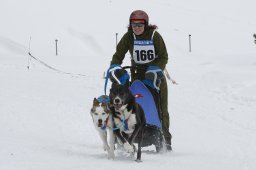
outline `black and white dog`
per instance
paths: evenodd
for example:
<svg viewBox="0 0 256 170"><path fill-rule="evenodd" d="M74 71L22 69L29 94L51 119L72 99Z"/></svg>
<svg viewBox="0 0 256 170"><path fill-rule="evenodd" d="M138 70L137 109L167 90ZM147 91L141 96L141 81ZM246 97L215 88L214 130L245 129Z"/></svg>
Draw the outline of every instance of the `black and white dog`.
<svg viewBox="0 0 256 170"><path fill-rule="evenodd" d="M101 102L94 98L93 103L90 114L91 114L93 121L95 127L98 132L103 143L103 147L108 153L108 158L110 159L114 159L115 156L114 151L114 142L115 138L112 130L113 124L113 120L112 115L107 103ZM108 134L109 136L109 140L110 140L108 145Z"/></svg>
<svg viewBox="0 0 256 170"><path fill-rule="evenodd" d="M135 153L135 148L134 144L135 140L139 142L138 143L137 157L136 161L140 161L141 159L141 147L143 136L144 129L146 124L144 113L144 112L140 105L135 102L135 98L131 93L128 87L124 85L113 83L111 88L110 91L110 108L112 112L113 116L113 127L114 133L118 139L124 147L127 152L131 153Z"/></svg>

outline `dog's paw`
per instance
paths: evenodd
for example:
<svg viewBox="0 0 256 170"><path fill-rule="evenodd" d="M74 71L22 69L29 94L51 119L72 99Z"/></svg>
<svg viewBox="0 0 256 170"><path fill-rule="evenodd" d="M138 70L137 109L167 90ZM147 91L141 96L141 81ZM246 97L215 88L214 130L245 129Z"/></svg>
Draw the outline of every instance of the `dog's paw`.
<svg viewBox="0 0 256 170"><path fill-rule="evenodd" d="M104 145L103 147L104 151L109 151L110 149L111 148L107 145Z"/></svg>
<svg viewBox="0 0 256 170"><path fill-rule="evenodd" d="M110 151L112 150L108 151L108 159L114 159L115 157L114 151Z"/></svg>
<svg viewBox="0 0 256 170"><path fill-rule="evenodd" d="M135 152L134 147L127 142L125 144L124 142L124 146L125 150L129 153L131 153Z"/></svg>
<svg viewBox="0 0 256 170"><path fill-rule="evenodd" d="M134 160L138 163L139 163L143 162L139 159Z"/></svg>
<svg viewBox="0 0 256 170"><path fill-rule="evenodd" d="M136 146L134 144L132 145L134 149L134 152L137 152Z"/></svg>

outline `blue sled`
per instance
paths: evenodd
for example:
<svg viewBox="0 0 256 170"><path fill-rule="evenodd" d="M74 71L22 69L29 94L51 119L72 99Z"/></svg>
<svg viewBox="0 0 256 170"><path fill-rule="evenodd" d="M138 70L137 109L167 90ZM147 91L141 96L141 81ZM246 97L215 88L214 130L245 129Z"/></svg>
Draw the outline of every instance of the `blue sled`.
<svg viewBox="0 0 256 170"><path fill-rule="evenodd" d="M158 128L162 128L158 113L154 99L149 89L139 80L135 80L130 87L130 90L134 97L135 95L136 97L136 102L143 108L145 115L146 120L146 124L151 126L155 126Z"/></svg>
<svg viewBox="0 0 256 170"><path fill-rule="evenodd" d="M146 128L145 128L143 140L142 145L143 146L155 145L156 149L157 152L161 150L163 146L163 141L162 126L161 122L159 118L158 110L155 103L153 96L148 88L139 80L135 80L130 87L130 90L134 97L135 95L136 102L141 106L144 111L145 116L146 120Z"/></svg>

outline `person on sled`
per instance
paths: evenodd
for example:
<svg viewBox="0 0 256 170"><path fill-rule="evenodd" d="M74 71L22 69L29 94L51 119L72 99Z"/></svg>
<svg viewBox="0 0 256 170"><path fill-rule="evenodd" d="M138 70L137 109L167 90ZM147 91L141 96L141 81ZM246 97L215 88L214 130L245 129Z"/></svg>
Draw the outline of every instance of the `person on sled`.
<svg viewBox="0 0 256 170"><path fill-rule="evenodd" d="M152 79L152 72L161 70L162 74L168 61L168 55L166 47L164 41L162 37L156 30L158 26L149 24L149 18L147 13L141 10L135 10L130 14L128 30L123 36L117 46L116 51L113 56L111 62L110 68L115 71L115 67L120 67L128 50L131 55L131 65L136 67L131 69L131 81L138 79L142 81L147 85L158 90L160 96L162 116L162 125L164 137L167 145L166 145L168 150L172 150L171 143L172 136L169 130L169 126L168 99L168 91L166 79L163 75L161 79L161 82L157 81L151 81L148 79Z"/></svg>

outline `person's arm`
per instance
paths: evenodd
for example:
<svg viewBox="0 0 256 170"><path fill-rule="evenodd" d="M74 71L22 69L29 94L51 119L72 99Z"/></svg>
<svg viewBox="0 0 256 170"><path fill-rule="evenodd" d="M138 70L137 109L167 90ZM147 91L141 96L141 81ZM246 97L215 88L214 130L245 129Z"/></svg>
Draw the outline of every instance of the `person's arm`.
<svg viewBox="0 0 256 170"><path fill-rule="evenodd" d="M166 47L163 39L161 35L156 31L154 37L154 44L157 57L155 60L154 64L159 67L163 70L164 70L166 65L168 61L168 55Z"/></svg>
<svg viewBox="0 0 256 170"><path fill-rule="evenodd" d="M125 55L127 52L129 48L129 40L128 33L126 33L121 39L116 48L116 51L112 58L111 64L117 64L121 65L125 56Z"/></svg>

